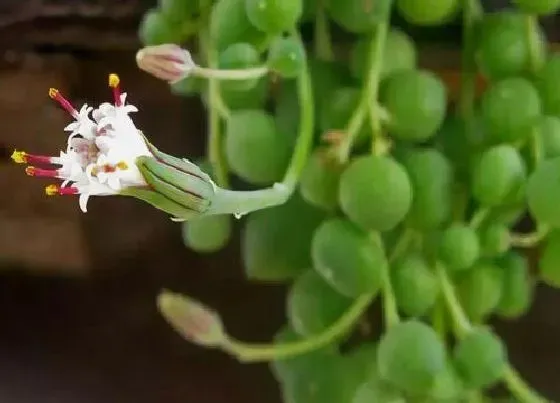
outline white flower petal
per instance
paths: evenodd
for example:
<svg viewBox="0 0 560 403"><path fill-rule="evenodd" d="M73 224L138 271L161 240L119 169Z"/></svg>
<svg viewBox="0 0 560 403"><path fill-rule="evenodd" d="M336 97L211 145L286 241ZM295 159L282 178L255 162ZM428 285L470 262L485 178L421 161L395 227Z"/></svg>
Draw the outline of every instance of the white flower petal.
<svg viewBox="0 0 560 403"><path fill-rule="evenodd" d="M122 188L119 178L115 175L110 175L107 183L109 187L117 192L121 190Z"/></svg>
<svg viewBox="0 0 560 403"><path fill-rule="evenodd" d="M67 125L64 129L64 131L69 131L73 132L79 127L79 123L76 121Z"/></svg>
<svg viewBox="0 0 560 403"><path fill-rule="evenodd" d="M79 195L79 205L82 212L87 213L87 205L90 195L86 193L83 193Z"/></svg>

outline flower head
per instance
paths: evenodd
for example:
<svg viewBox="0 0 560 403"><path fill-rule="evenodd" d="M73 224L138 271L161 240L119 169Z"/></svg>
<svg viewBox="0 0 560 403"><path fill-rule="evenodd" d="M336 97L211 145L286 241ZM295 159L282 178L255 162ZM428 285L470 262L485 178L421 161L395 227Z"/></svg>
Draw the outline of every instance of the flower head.
<svg viewBox="0 0 560 403"><path fill-rule="evenodd" d="M57 156L47 156L31 154L23 151L14 151L12 158L15 162L29 164L25 172L30 176L60 179L61 183L48 185L45 189L46 195L78 195L82 211L86 212L89 196L113 195L118 194L124 189L131 187L147 188L148 186L135 161L140 157L153 157L142 134L136 127L129 114L138 110L133 106L125 104L127 94L121 93L119 77L112 73L109 77L109 85L113 92L113 103L104 103L95 109L84 104L79 111L56 89L51 88L48 95L60 104L75 120L64 129L69 133L66 149Z"/></svg>
<svg viewBox="0 0 560 403"><path fill-rule="evenodd" d="M161 44L163 45L148 46L138 51L136 55L137 64L139 68L149 73L162 80L167 81L172 83L181 80L189 75L196 66L190 53L186 50L174 44Z"/></svg>

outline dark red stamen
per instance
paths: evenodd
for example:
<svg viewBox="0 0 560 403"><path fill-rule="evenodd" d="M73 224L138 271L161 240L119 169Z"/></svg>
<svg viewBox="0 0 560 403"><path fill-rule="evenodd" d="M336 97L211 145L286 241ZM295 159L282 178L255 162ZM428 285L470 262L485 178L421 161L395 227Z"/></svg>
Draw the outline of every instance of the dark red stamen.
<svg viewBox="0 0 560 403"><path fill-rule="evenodd" d="M50 88L49 91L49 97L54 100L58 102L64 110L65 109L73 118L77 119L79 115L78 112L68 100L62 96L58 90L54 88Z"/></svg>
<svg viewBox="0 0 560 403"><path fill-rule="evenodd" d="M45 188L45 192L47 196L64 195L74 195L79 194L79 190L75 186L63 187L58 186L58 185L53 184L51 185L50 185Z"/></svg>
<svg viewBox="0 0 560 403"><path fill-rule="evenodd" d="M26 174L30 176L43 177L55 178L59 177L59 171L57 170L49 170L33 167L35 166L28 166L25 170Z"/></svg>
<svg viewBox="0 0 560 403"><path fill-rule="evenodd" d="M120 82L119 76L113 73L109 75L109 87L113 89L114 104L118 107L122 105L120 97L121 97Z"/></svg>

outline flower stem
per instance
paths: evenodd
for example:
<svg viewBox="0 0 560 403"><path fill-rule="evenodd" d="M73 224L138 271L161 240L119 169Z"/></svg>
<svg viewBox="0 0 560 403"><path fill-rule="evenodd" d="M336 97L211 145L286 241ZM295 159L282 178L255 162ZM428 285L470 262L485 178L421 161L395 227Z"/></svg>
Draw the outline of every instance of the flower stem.
<svg viewBox="0 0 560 403"><path fill-rule="evenodd" d="M431 316L432 326L444 341L447 331L445 319L445 313L443 301L439 297L433 308Z"/></svg>
<svg viewBox="0 0 560 403"><path fill-rule="evenodd" d="M476 79L477 73L475 57L475 39L476 29L475 24L482 14L483 10L479 0L463 0L463 33L464 49L462 57L462 72L459 108L459 112L466 120L471 120L474 110L474 105L476 85Z"/></svg>
<svg viewBox="0 0 560 403"><path fill-rule="evenodd" d="M324 3L324 0L318 0L314 30L315 55L320 59L326 61L332 61L334 58L334 52L333 52L328 19Z"/></svg>
<svg viewBox="0 0 560 403"><path fill-rule="evenodd" d="M234 69L230 70L213 68L212 67L208 68L197 66L191 71L193 75L203 78L219 80L244 80L261 78L269 73L269 68L264 66L244 69Z"/></svg>
<svg viewBox="0 0 560 403"><path fill-rule="evenodd" d="M223 346L223 350L237 357L240 361L247 362L267 361L286 358L303 354L322 348L334 342L347 333L356 324L366 311L370 304L376 298L377 293L368 293L358 297L350 308L336 321L327 329L321 333L298 342L278 344L251 344L238 341L231 338L227 339ZM389 263L393 261L403 253L413 239L413 233L407 230L401 236L395 245L392 252L389 257Z"/></svg>
<svg viewBox="0 0 560 403"><path fill-rule="evenodd" d="M455 326L457 337L462 338L472 331L473 328L464 312L456 295L453 285L444 268L439 262L436 266L436 270L446 304L451 314ZM503 374L502 379L514 397L522 403L546 403L547 401L530 388L511 365L512 364L508 364Z"/></svg>
<svg viewBox="0 0 560 403"><path fill-rule="evenodd" d="M211 76L208 81L208 119L209 123L208 150L207 154L212 167L215 181L220 186L225 188L229 187L228 170L223 153L223 138L220 125L220 111L224 114L227 109L224 110L219 88L219 81ZM217 55L215 50L210 42L208 32L205 30L200 33L200 44L207 56L208 64L212 67L217 65Z"/></svg>
<svg viewBox="0 0 560 403"><path fill-rule="evenodd" d="M488 208L479 208L473 215L469 223L469 226L474 229L475 229L479 228L486 219L490 213L490 209Z"/></svg>
<svg viewBox="0 0 560 403"><path fill-rule="evenodd" d="M400 317L398 311L397 304L392 285L390 275L390 265L388 261L381 269L382 292L383 302L383 308L385 323L388 328L400 322ZM369 235L372 241L377 243L381 243L383 242L379 234L374 232ZM395 250L400 245L402 238L401 238L395 247Z"/></svg>
<svg viewBox="0 0 560 403"><path fill-rule="evenodd" d="M205 214L209 215L228 214L232 214L239 218L249 213L259 210L279 205L284 203L288 200L291 193L288 187L282 183L278 183L269 188L250 191L240 191L217 188L215 191L210 209Z"/></svg>
<svg viewBox="0 0 560 403"><path fill-rule="evenodd" d="M529 403L547 403L548 401L535 393L526 383L515 369L510 365L506 369L503 378L504 381L507 385L511 392L520 402Z"/></svg>
<svg viewBox="0 0 560 403"><path fill-rule="evenodd" d="M381 113L378 108L377 101L380 77L382 67L384 47L389 26L389 14L385 19L377 25L375 33L372 38L370 43L368 67L369 74L361 96L360 102L350 119L344 139L340 144L338 151L338 158L341 163L345 163L348 159L355 139L368 113L371 113L372 137L372 146L374 149L379 148L379 143L383 141L382 135L381 118Z"/></svg>
<svg viewBox="0 0 560 403"><path fill-rule="evenodd" d="M530 144L534 167L535 169L543 159L543 145L541 137L541 133L538 127L534 127L531 133Z"/></svg>
<svg viewBox="0 0 560 403"><path fill-rule="evenodd" d="M311 79L307 62L297 78L297 87L300 110L300 120L299 133L293 154L289 165L282 182L292 193L298 183L300 175L305 165L312 146L314 127L314 103ZM301 44L301 38L297 31L292 34Z"/></svg>
<svg viewBox="0 0 560 403"><path fill-rule="evenodd" d="M330 327L322 333L297 342L281 344L251 344L229 339L224 344L223 349L232 354L242 362L250 362L267 361L287 358L307 353L324 347L332 343L344 335L352 328L367 309L377 294L364 294L356 299L352 306Z"/></svg>
<svg viewBox="0 0 560 403"><path fill-rule="evenodd" d="M510 234L510 244L515 247L526 248L530 248L535 246L541 242L549 233L549 229L543 226L536 231L532 233L527 234L513 233Z"/></svg>
<svg viewBox="0 0 560 403"><path fill-rule="evenodd" d="M462 337L471 330L472 327L460 304L455 292L454 287L445 270L445 267L440 263L436 263L436 273L438 277L444 301L450 312L454 322L456 334L460 337Z"/></svg>
<svg viewBox="0 0 560 403"><path fill-rule="evenodd" d="M538 32L538 26L539 24L537 15L526 15L526 31L529 48L530 63L529 68L531 73L534 74L538 72L542 66L543 62L542 54L539 50L539 42L540 40Z"/></svg>
<svg viewBox="0 0 560 403"><path fill-rule="evenodd" d="M397 241L388 259L388 263L382 268L382 281L383 303L383 307L386 326L389 327L400 322L400 317L398 311L397 303L390 277L390 265L406 251L414 239L414 232L406 228ZM376 242L382 242L378 235L376 235Z"/></svg>

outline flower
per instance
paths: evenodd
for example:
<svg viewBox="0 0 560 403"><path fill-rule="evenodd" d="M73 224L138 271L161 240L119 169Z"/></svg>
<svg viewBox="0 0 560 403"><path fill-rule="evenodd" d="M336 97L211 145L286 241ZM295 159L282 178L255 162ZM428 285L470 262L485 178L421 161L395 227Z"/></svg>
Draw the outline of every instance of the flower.
<svg viewBox="0 0 560 403"><path fill-rule="evenodd" d="M139 68L151 74L160 79L171 83L179 81L187 77L195 69L196 65L193 60L191 54L186 50L174 44L161 44L163 45L148 46L138 51L136 55L136 61Z"/></svg>
<svg viewBox="0 0 560 403"><path fill-rule="evenodd" d="M23 151L14 151L12 158L16 163L29 164L24 171L30 176L59 179L61 183L46 185L45 192L48 196L61 195L79 195L79 206L83 212L87 212L87 205L91 196L125 195L141 200L171 215L174 221L185 221L195 216L215 214L233 214L238 217L256 210L280 204L286 201L291 192L284 184L275 184L272 188L245 192L223 189L219 187L195 164L186 159L172 156L159 151L136 126L129 115L138 109L132 105L126 104L126 93L121 93L119 77L112 73L109 77L109 85L113 92L113 103L104 102L97 109L84 104L79 111L56 89L49 89L49 96L60 104L75 120L64 129L69 134L65 151L61 151L58 156L33 155Z"/></svg>
<svg viewBox="0 0 560 403"><path fill-rule="evenodd" d="M69 133L66 152L61 151L59 156L49 156L37 155L15 150L11 158L17 163L34 164L26 167L26 173L31 176L62 179L62 184L51 184L45 188L46 195L79 195L79 204L82 211L87 213L87 204L90 196L114 195L119 193L122 189L130 186L149 187L136 164L136 159L141 156L152 157L144 138L128 115L137 110L133 105L125 105L126 95L120 91L118 76L112 73L109 77L109 84L113 91L114 104L104 103L95 109L85 104L78 111L57 89L51 88L48 95L60 104L75 120L63 129Z"/></svg>

